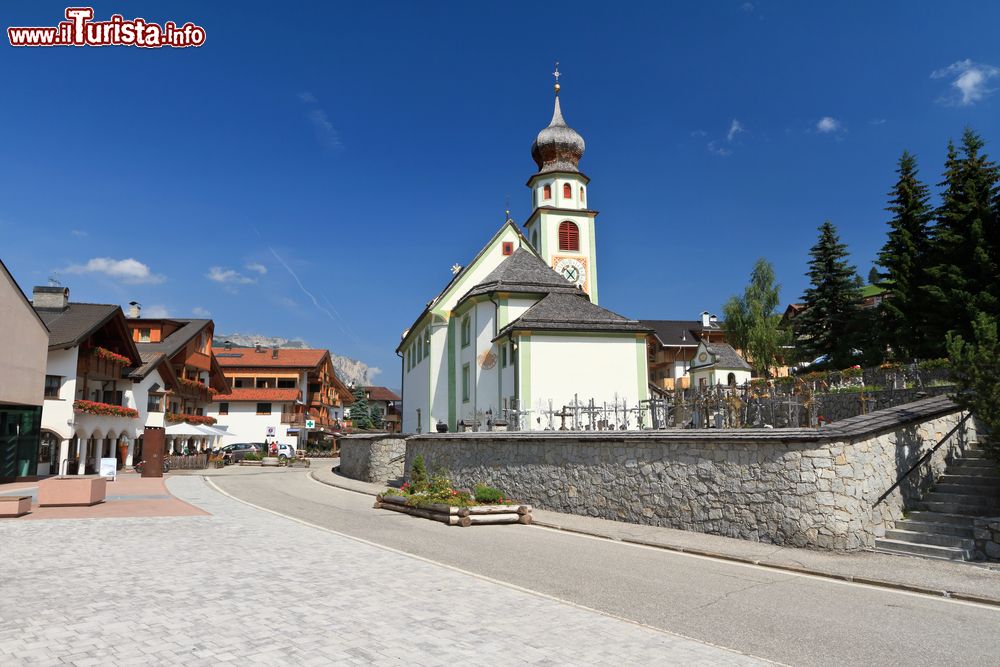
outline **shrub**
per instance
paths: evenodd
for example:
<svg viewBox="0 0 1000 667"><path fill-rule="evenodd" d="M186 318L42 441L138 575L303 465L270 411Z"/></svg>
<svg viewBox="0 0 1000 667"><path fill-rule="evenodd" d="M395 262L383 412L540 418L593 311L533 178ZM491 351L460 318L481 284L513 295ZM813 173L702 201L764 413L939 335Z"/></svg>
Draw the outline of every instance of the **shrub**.
<svg viewBox="0 0 1000 667"><path fill-rule="evenodd" d="M262 460L262 456L258 454L254 453L248 453L243 456L242 460L253 461L258 461Z"/></svg>
<svg viewBox="0 0 1000 667"><path fill-rule="evenodd" d="M495 488L480 484L475 486L474 493L475 500L480 503L489 504L494 504L502 502L504 498L503 493L499 490Z"/></svg>
<svg viewBox="0 0 1000 667"><path fill-rule="evenodd" d="M947 358L940 358L938 359L933 359L921 361L917 363L918 370L927 371L932 370L949 368L951 365L951 360Z"/></svg>
<svg viewBox="0 0 1000 667"><path fill-rule="evenodd" d="M411 478L410 480L415 491L423 491L427 486L429 481L424 460L422 455L418 455L414 458L411 470Z"/></svg>

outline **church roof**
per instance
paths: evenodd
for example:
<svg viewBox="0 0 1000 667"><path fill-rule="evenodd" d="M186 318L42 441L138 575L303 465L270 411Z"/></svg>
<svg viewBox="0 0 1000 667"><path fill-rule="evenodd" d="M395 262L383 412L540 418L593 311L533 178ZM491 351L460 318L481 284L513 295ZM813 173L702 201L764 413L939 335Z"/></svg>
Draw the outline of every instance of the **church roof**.
<svg viewBox="0 0 1000 667"><path fill-rule="evenodd" d="M498 332L497 339L502 337L515 330L599 331L648 333L650 329L638 321L629 319L592 303L586 294L578 292L553 291L530 308L520 317Z"/></svg>
<svg viewBox="0 0 1000 667"><path fill-rule="evenodd" d="M478 284L472 288L462 297L462 301L473 296L495 292L546 293L556 291L579 293L577 288L548 266L533 252L521 246L502 262Z"/></svg>

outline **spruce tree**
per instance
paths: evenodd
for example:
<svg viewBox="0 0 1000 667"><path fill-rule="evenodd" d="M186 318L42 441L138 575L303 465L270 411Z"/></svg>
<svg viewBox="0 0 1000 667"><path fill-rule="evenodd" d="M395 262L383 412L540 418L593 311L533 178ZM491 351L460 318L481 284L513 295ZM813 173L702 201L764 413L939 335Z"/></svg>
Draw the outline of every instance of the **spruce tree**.
<svg viewBox="0 0 1000 667"><path fill-rule="evenodd" d="M927 301L924 289L929 283L927 272L930 227L933 212L929 204L929 188L919 180L916 159L905 150L898 162L898 180L890 192L890 200L887 209L892 215L888 237L878 257L878 264L885 270L879 274L877 284L885 290L881 307L880 328L896 359L903 360L926 356L928 351Z"/></svg>
<svg viewBox="0 0 1000 667"><path fill-rule="evenodd" d="M932 265L929 270L930 282L925 290L931 299L929 311L933 316L929 342L938 354L943 353L946 334L950 332L971 340L973 323L981 312L995 318L1000 312L998 265L1000 252L998 248L997 193L1000 172L982 151L985 142L973 131L967 128L963 135L961 153L950 141L943 185L942 205L938 209L930 243Z"/></svg>
<svg viewBox="0 0 1000 667"><path fill-rule="evenodd" d="M861 295L857 283L857 273L855 267L849 263L846 246L840 242L836 229L832 223L825 221L819 228L820 238L811 250L808 275L810 284L803 297L805 310L797 319L797 330L800 347L811 358L822 355L829 355L831 364L838 369L853 363L854 332Z"/></svg>
<svg viewBox="0 0 1000 667"><path fill-rule="evenodd" d="M372 428L369 406L367 396L363 388L359 386L354 388L352 393L354 401L350 407L350 417L353 427L357 429L367 429Z"/></svg>

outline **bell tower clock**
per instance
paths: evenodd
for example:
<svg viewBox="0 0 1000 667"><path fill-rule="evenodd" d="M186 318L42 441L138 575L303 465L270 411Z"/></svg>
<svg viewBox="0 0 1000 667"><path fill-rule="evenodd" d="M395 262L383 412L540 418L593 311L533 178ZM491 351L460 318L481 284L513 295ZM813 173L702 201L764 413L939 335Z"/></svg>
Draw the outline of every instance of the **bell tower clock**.
<svg viewBox="0 0 1000 667"><path fill-rule="evenodd" d="M585 143L582 137L566 124L561 112L558 80L561 75L557 65L554 74L556 79L554 110L550 124L538 133L530 152L539 170L526 182L532 193L533 212L525 224L527 237L535 249L548 265L586 292L593 303L598 304L595 223L597 212L588 207L588 194L589 178L579 170L578 165L584 153Z"/></svg>

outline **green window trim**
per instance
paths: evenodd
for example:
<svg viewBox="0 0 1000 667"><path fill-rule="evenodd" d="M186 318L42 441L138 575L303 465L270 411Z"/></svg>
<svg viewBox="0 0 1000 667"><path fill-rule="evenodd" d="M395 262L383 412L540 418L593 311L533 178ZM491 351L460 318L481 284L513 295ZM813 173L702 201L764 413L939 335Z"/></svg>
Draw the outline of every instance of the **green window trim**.
<svg viewBox="0 0 1000 667"><path fill-rule="evenodd" d="M463 317L461 324L461 347L463 348L468 347L471 343L471 322L470 317L467 315Z"/></svg>
<svg viewBox="0 0 1000 667"><path fill-rule="evenodd" d="M470 363L465 363L462 368L462 398L464 404L470 401L470 386L471 384Z"/></svg>

